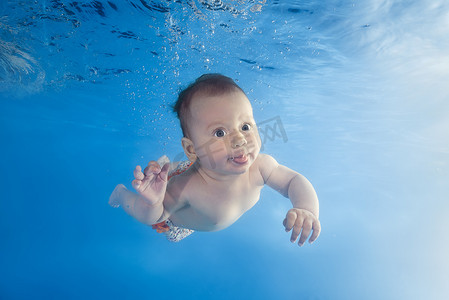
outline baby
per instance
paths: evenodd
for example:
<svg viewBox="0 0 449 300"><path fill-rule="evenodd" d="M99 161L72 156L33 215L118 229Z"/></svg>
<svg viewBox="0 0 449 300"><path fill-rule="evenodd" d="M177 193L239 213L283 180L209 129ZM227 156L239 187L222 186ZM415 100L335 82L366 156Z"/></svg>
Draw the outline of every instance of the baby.
<svg viewBox="0 0 449 300"><path fill-rule="evenodd" d="M180 93L174 108L180 121L183 134L182 147L189 161L179 164L151 161L143 171L140 166L135 167L132 185L139 194L129 191L122 185L117 186L110 197L109 204L115 207L121 205L128 214L145 224L151 225L160 232L165 232L170 241L178 241L195 231L216 231L228 227L258 202L263 185L268 185L290 200L293 206L287 213L283 223L286 231L292 231L290 242L294 242L299 238L298 243L301 247L310 235L309 242L315 241L320 234L319 207L317 196L310 182L302 175L280 164L271 156L259 153L261 146L261 140L253 117L252 106L242 89L231 79L219 74L205 74Z"/></svg>

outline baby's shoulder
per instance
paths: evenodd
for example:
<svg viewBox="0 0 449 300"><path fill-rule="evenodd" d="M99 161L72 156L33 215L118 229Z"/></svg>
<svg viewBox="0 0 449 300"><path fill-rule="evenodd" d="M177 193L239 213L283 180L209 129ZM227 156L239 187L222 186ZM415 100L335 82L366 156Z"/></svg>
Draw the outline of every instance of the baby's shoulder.
<svg viewBox="0 0 449 300"><path fill-rule="evenodd" d="M197 181L196 177L196 173L190 162L180 162L175 169L170 172L168 179L167 192L171 194L175 199L179 199L185 197L191 193L192 186L195 186Z"/></svg>
<svg viewBox="0 0 449 300"><path fill-rule="evenodd" d="M278 162L271 156L267 154L259 154L255 162L255 166L265 182L266 182L269 177L274 169L279 166Z"/></svg>
<svg viewBox="0 0 449 300"><path fill-rule="evenodd" d="M270 155L266 154L259 154L255 162L258 167L260 168L264 168L269 169L277 167L279 165L277 161Z"/></svg>

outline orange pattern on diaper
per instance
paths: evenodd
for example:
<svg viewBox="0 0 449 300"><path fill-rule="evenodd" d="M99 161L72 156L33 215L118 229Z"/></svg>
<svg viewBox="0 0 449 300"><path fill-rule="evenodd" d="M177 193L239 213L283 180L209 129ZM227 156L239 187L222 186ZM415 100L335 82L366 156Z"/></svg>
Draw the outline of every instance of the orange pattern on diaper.
<svg viewBox="0 0 449 300"><path fill-rule="evenodd" d="M186 171L193 163L194 162L181 162L173 172L168 176L168 180L174 176L179 175Z"/></svg>
<svg viewBox="0 0 449 300"><path fill-rule="evenodd" d="M151 227L157 231L157 233L162 233L166 232L170 230L170 228L166 223L164 220L163 222L162 222L155 224L151 225L153 226Z"/></svg>

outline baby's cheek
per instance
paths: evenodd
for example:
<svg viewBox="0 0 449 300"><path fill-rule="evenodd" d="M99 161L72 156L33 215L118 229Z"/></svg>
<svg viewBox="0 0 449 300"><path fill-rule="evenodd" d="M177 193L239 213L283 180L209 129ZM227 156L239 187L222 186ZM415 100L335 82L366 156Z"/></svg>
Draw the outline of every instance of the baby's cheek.
<svg viewBox="0 0 449 300"><path fill-rule="evenodd" d="M260 149L261 145L261 140L259 134L256 132L247 137L248 145L254 147L255 147Z"/></svg>
<svg viewBox="0 0 449 300"><path fill-rule="evenodd" d="M211 140L210 142L204 144L204 145L197 148L196 151L200 159L208 158L211 159L214 157L227 154L225 142L216 140L215 141Z"/></svg>

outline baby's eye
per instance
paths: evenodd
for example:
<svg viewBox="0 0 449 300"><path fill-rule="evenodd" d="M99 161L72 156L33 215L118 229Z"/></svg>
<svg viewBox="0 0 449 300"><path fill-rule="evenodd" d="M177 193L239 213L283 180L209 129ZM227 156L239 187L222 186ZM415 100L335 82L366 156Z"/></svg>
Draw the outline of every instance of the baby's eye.
<svg viewBox="0 0 449 300"><path fill-rule="evenodd" d="M251 125L249 124L245 124L242 126L242 130L245 131L249 131L251 129Z"/></svg>
<svg viewBox="0 0 449 300"><path fill-rule="evenodd" d="M220 129L219 129L215 131L214 134L216 137L223 137L227 134L226 133L224 130Z"/></svg>

